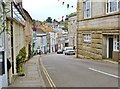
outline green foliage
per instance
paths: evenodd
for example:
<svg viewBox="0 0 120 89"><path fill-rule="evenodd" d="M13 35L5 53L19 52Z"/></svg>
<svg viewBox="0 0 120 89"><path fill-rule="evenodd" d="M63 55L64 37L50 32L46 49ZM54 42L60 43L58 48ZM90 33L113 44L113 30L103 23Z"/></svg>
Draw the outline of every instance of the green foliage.
<svg viewBox="0 0 120 89"><path fill-rule="evenodd" d="M58 22L58 26L60 23L61 22Z"/></svg>
<svg viewBox="0 0 120 89"><path fill-rule="evenodd" d="M52 23L52 18L50 17L49 16L46 20L47 22Z"/></svg>
<svg viewBox="0 0 120 89"><path fill-rule="evenodd" d="M63 26L62 30L66 30L65 26L64 28Z"/></svg>
<svg viewBox="0 0 120 89"><path fill-rule="evenodd" d="M3 32L7 31L6 32L11 35L8 31L8 30L5 25L6 23L6 19L5 19L8 13L10 13L10 9L6 7L8 5L4 3L1 3L2 7L3 10L1 11L0 12L2 15L0 18L0 36ZM4 16L5 16L5 17L4 18ZM3 19L4 19L4 20L3 21Z"/></svg>
<svg viewBox="0 0 120 89"><path fill-rule="evenodd" d="M68 21L65 21L64 24L64 28L63 26L62 30L68 30Z"/></svg>
<svg viewBox="0 0 120 89"><path fill-rule="evenodd" d="M16 68L18 73L21 72L22 72L22 66L25 61L26 57L26 48L24 46L19 52L19 53L16 58Z"/></svg>
<svg viewBox="0 0 120 89"><path fill-rule="evenodd" d="M68 18L65 18L65 21L68 21Z"/></svg>
<svg viewBox="0 0 120 89"><path fill-rule="evenodd" d="M36 20L34 18L32 21L33 26L34 25Z"/></svg>
<svg viewBox="0 0 120 89"><path fill-rule="evenodd" d="M72 17L77 15L77 13L76 12L69 14L68 18L69 17Z"/></svg>
<svg viewBox="0 0 120 89"><path fill-rule="evenodd" d="M59 22L55 19L52 21L57 23Z"/></svg>

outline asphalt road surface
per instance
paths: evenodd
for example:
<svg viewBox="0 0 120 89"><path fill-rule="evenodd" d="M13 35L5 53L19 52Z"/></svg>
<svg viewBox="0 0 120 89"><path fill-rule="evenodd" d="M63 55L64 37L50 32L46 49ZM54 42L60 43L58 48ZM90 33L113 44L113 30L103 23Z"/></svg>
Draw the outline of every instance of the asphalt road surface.
<svg viewBox="0 0 120 89"><path fill-rule="evenodd" d="M119 78L118 73L118 65L116 64L112 64L107 62L99 61L90 60L84 59L85 60L81 59L75 58L76 57L72 55L56 54L57 53L53 54L44 55L41 57L42 61L42 62L48 73L54 83L56 87L118 87L118 82Z"/></svg>

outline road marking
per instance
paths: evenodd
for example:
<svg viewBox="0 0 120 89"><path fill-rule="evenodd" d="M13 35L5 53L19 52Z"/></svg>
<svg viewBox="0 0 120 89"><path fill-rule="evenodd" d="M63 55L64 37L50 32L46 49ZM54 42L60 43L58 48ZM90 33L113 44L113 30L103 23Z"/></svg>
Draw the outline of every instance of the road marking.
<svg viewBox="0 0 120 89"><path fill-rule="evenodd" d="M47 71L45 67L43 65L44 71L45 71L47 76L53 87L56 87L54 83L53 82L53 81Z"/></svg>
<svg viewBox="0 0 120 89"><path fill-rule="evenodd" d="M51 87L53 87L51 83L47 74L43 67L42 65L43 71Z"/></svg>
<svg viewBox="0 0 120 89"><path fill-rule="evenodd" d="M91 68L87 68L93 71L101 73L115 78L120 78L119 76L108 73L98 70Z"/></svg>
<svg viewBox="0 0 120 89"><path fill-rule="evenodd" d="M42 62L41 58L40 59L41 64L42 68L42 69L50 85L52 89L57 89L53 81L47 71Z"/></svg>

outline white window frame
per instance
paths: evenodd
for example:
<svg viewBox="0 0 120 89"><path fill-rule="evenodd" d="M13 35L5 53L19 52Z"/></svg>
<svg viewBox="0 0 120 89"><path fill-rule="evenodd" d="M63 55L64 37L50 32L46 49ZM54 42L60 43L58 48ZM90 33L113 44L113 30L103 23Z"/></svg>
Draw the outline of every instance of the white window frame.
<svg viewBox="0 0 120 89"><path fill-rule="evenodd" d="M114 36L113 45L113 51L119 51L118 46L119 48L118 42L119 44L118 40L118 36L116 35Z"/></svg>
<svg viewBox="0 0 120 89"><path fill-rule="evenodd" d="M110 9L111 7L109 6L114 6L109 4L113 1L116 1L114 0L106 0L106 12L107 14L112 13L118 12L119 10L118 4L118 0L116 0L117 2L116 10L111 11Z"/></svg>
<svg viewBox="0 0 120 89"><path fill-rule="evenodd" d="M84 5L84 18L91 18L91 0L85 0ZM88 14L87 9L88 11L89 9L89 17ZM89 4L89 8L88 6Z"/></svg>
<svg viewBox="0 0 120 89"><path fill-rule="evenodd" d="M83 41L86 42L91 42L91 35L89 34L83 34Z"/></svg>

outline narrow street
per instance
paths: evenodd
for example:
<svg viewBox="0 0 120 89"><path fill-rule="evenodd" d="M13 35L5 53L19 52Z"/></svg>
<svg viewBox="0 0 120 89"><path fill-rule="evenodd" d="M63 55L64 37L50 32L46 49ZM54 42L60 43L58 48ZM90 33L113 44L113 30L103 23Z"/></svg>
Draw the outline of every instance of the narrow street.
<svg viewBox="0 0 120 89"><path fill-rule="evenodd" d="M74 89L72 88L85 89L120 89L120 64L119 66L120 60L120 27L119 23L120 15L120 0L36 0L0 0L0 89L13 88L43 88L47 89L48 88L52 89L69 88ZM74 54L76 55L69 55Z"/></svg>
<svg viewBox="0 0 120 89"><path fill-rule="evenodd" d="M56 87L118 87L118 68L117 64L113 64L106 62L101 61L87 60L77 59L73 56L71 55L67 55L67 56L63 54L49 54L47 55L43 55L41 59L42 59L43 66L45 67L48 73Z"/></svg>

